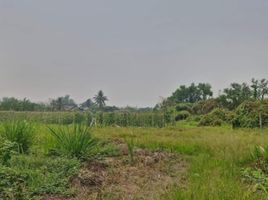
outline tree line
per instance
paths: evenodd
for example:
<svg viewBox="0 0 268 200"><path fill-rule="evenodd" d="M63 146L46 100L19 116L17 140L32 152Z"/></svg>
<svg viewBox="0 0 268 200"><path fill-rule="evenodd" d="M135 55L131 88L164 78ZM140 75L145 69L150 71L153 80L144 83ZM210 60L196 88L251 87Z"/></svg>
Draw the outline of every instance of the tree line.
<svg viewBox="0 0 268 200"><path fill-rule="evenodd" d="M26 98L22 99L18 99L14 97L3 97L0 101L0 110L5 111L61 111L87 111L96 112L100 111L107 112L119 111L138 112L145 112L152 111L152 108L146 107L147 108L128 107L121 108L114 106L107 106L106 103L108 100L108 98L101 89L93 98L89 98L83 102L79 104L73 99L68 95L63 96L52 99L50 99L48 103L39 103L33 102Z"/></svg>
<svg viewBox="0 0 268 200"><path fill-rule="evenodd" d="M211 84L207 83L201 83L197 84L193 83L188 86L184 85L179 86L172 94L171 96L165 99L154 107L154 110L160 110L167 107L173 106L179 103L194 103L211 99L216 100L219 105L224 108L233 109L240 105L242 102L250 100L264 100L268 95L268 80L264 79L257 80L253 78L250 83L231 83L228 88L224 88L218 96L214 97ZM95 112L100 111L105 111L109 112L118 111L142 112L147 111L152 111L151 107L143 108L137 108L129 107L121 108L114 106L106 106L108 98L101 89L93 98L89 98L80 104L78 104L68 95L58 97L54 99L50 99L48 103L39 103L33 102L26 98L21 100L13 97L5 97L0 100L0 110L25 111L66 111L79 110L83 111L88 110Z"/></svg>
<svg viewBox="0 0 268 200"><path fill-rule="evenodd" d="M14 97L3 97L0 101L0 110L24 111L64 111L78 109L84 110L89 109L95 110L99 109L101 110L105 108L106 107L106 103L108 99L104 94L102 90L100 90L93 98L93 100L89 98L84 102L80 104L78 104L69 96L71 95L67 95L60 97L58 97L54 99L50 99L48 103L37 103L33 102L26 98L25 98L21 100ZM109 107L109 109L113 109L113 107Z"/></svg>
<svg viewBox="0 0 268 200"><path fill-rule="evenodd" d="M253 78L250 83L231 83L228 88L224 88L222 92L218 96L214 98L221 106L226 108L233 109L240 105L242 102L250 100L264 100L268 95L268 80L264 79L258 80ZM165 99L160 103L156 105L155 109L158 109L178 104L179 103L195 103L200 101L204 101L213 98L213 94L212 87L209 83L201 83L197 84L193 83L189 85L191 86L182 85L174 92L173 92L171 96Z"/></svg>

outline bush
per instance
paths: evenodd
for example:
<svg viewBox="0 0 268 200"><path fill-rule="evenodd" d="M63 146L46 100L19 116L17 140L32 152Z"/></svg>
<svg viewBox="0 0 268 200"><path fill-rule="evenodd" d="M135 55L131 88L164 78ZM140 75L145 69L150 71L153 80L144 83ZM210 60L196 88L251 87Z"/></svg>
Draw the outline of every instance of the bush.
<svg viewBox="0 0 268 200"><path fill-rule="evenodd" d="M181 111L176 115L175 120L177 121L187 119L190 115L191 114L187 111Z"/></svg>
<svg viewBox="0 0 268 200"><path fill-rule="evenodd" d="M201 101L200 101L194 104L192 108L192 112L195 114L207 114L211 112L211 111L215 109L219 106L217 101L214 99L207 99L209 100Z"/></svg>
<svg viewBox="0 0 268 200"><path fill-rule="evenodd" d="M207 114L202 117L199 123L200 126L220 126L224 123L229 123L233 120L234 116L234 114L230 111L224 109L216 108L211 112Z"/></svg>
<svg viewBox="0 0 268 200"><path fill-rule="evenodd" d="M12 156L12 155L16 154L17 146L17 144L13 142L11 142L7 140L2 140L0 143L0 164L7 166L9 166L9 162Z"/></svg>
<svg viewBox="0 0 268 200"><path fill-rule="evenodd" d="M259 101L255 102L251 101L247 101L238 106L236 110L235 109L236 116L233 122L233 126L236 127L246 127L250 128L259 127L259 115L261 114L263 118L263 122L268 121L268 103L267 101L261 102Z"/></svg>
<svg viewBox="0 0 268 200"><path fill-rule="evenodd" d="M9 140L9 141L17 143L18 147L18 152L21 153L28 153L29 151L29 149L33 143L35 134L34 133L35 130L32 124L24 120L22 121L7 122L3 124L3 131L1 132L1 136L5 139Z"/></svg>
<svg viewBox="0 0 268 200"><path fill-rule="evenodd" d="M56 141L56 147L59 151L65 155L78 158L83 158L87 157L90 153L92 151L96 148L97 142L90 132L88 126L80 124L74 124L70 126L63 126L56 129L50 128L49 128Z"/></svg>
<svg viewBox="0 0 268 200"><path fill-rule="evenodd" d="M30 198L26 191L26 182L27 176L23 174L19 173L15 170L5 167L1 167L0 165L0 199L3 200L21 200L30 199Z"/></svg>

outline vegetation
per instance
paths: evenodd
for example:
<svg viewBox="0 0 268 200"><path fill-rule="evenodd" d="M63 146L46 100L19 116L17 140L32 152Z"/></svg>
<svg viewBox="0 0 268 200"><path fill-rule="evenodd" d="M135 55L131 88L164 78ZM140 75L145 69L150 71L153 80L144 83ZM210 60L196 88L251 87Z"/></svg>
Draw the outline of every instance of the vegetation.
<svg viewBox="0 0 268 200"><path fill-rule="evenodd" d="M163 127L168 124L172 123L172 113L152 112L99 112L95 113L89 112L16 112L2 111L0 114L0 122L9 122L13 120L21 120L25 119L32 122L46 124L63 124L82 123L86 123L93 126L129 126L152 127Z"/></svg>
<svg viewBox="0 0 268 200"><path fill-rule="evenodd" d="M35 132L34 128L32 124L24 120L23 121L19 121L7 122L3 124L3 129L1 133L1 135L3 138L8 140L17 144L18 153L28 153L30 148L34 141Z"/></svg>
<svg viewBox="0 0 268 200"><path fill-rule="evenodd" d="M217 108L211 111L211 112L207 114L202 117L199 123L199 125L204 126L219 126L223 124L227 124L231 122L233 118L233 114L232 112L225 109Z"/></svg>
<svg viewBox="0 0 268 200"><path fill-rule="evenodd" d="M56 144L55 148L63 154L71 157L80 158L84 158L90 155L91 152L96 148L97 142L90 132L88 126L87 126L80 124L74 124L70 127L71 126L66 126L58 127L57 129L51 128L49 128L56 142Z"/></svg>
<svg viewBox="0 0 268 200"><path fill-rule="evenodd" d="M198 200L209 199L232 199L236 200L245 199L266 199L265 193L258 190L254 190L256 184L250 184L244 180L243 169L251 163L255 161L252 156L252 152L256 145L260 145L267 144L267 135L260 135L259 131L250 129L244 130L239 129L233 130L229 127L199 127L189 126L183 122L179 122L176 127L160 129L150 129L146 128L142 129L116 128L104 128L96 131L97 137L114 138L135 138L135 146L150 149L157 151L161 150L180 153L180 155L184 155L190 166L189 170L186 177L187 183L179 186L168 192L168 194L163 195L163 199L194 199Z"/></svg>
<svg viewBox="0 0 268 200"><path fill-rule="evenodd" d="M149 199L148 191L145 191L148 185L154 183L146 181L139 183L139 179L143 177L149 177L155 182L161 180L162 192L158 189L152 190L154 194L150 199L193 199L204 200L211 199L220 200L224 199L241 200L267 199L268 191L268 139L266 134L268 121L268 82L264 79L258 80L252 79L251 84L241 83L233 83L218 96L213 98L212 87L206 83L192 84L188 86L181 86L169 97L158 104L153 108L118 108L114 106L105 106L108 99L101 90L93 99L88 99L83 103L79 105L68 95L51 100L48 104L33 103L26 99L20 100L13 98L3 98L0 104L0 168L0 199L10 200L47 199L88 199L90 194L102 199L124 199L124 187L129 192L131 188ZM127 181L118 180L118 177L126 177L126 174L136 180L134 186L129 186ZM108 187L112 184L118 184L115 190ZM138 199L139 195L133 195L129 199ZM85 195L81 190L91 191ZM164 175L168 175L165 179L160 179ZM178 182L168 182L174 179ZM176 171L183 171L179 175ZM115 179L114 174L119 175ZM83 196L77 196L80 192Z"/></svg>
<svg viewBox="0 0 268 200"><path fill-rule="evenodd" d="M104 95L104 94L102 90L101 89L95 97L94 95L94 98L95 102L100 109L103 109L105 107L106 103L105 102L109 99L105 96Z"/></svg>
<svg viewBox="0 0 268 200"><path fill-rule="evenodd" d="M11 200L22 200L35 199L35 197L41 194L52 193L71 193L71 191L68 192L69 185L69 181L72 176L77 173L80 165L78 161L73 159L59 158L54 158L46 157L39 155L38 156L32 155L19 155L17 156L13 156L10 162L10 167L2 166L0 164L0 199Z"/></svg>

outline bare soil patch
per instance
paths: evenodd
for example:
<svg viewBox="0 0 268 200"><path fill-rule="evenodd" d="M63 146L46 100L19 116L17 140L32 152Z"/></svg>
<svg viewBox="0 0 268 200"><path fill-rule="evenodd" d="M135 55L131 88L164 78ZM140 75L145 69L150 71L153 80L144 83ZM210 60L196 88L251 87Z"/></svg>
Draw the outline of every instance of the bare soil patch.
<svg viewBox="0 0 268 200"><path fill-rule="evenodd" d="M72 187L75 191L75 197L69 197L61 195L46 195L42 197L42 200L104 200L126 200L139 199L154 200L160 198L158 197L174 187L184 187L186 183L185 174L187 168L187 164L183 158L180 155L161 151L153 152L141 149L137 149L134 156L135 162L131 165L124 145L120 144L122 155L117 157L110 157L100 161L85 162L78 175L71 180Z"/></svg>

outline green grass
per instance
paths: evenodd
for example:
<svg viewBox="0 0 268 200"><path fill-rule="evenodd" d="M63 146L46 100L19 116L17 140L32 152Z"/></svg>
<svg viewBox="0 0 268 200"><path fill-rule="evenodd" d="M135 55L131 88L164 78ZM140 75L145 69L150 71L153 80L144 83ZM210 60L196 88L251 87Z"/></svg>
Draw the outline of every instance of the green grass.
<svg viewBox="0 0 268 200"><path fill-rule="evenodd" d="M173 152L177 152L183 155L190 165L190 168L187 174L187 185L173 190L164 196L164 199L175 199L179 200L183 199L210 200L221 200L260 199L268 199L260 193L253 193L251 186L247 185L241 181L241 168L245 166L252 159L251 152L256 145L262 145L267 144L267 136L263 134L261 135L258 130L251 130L247 129L233 130L227 127L220 128L204 127L187 128L183 127L157 129L153 128L106 128L96 130L96 136L103 138L125 138L129 136L135 137L135 145L155 150L162 149Z"/></svg>
<svg viewBox="0 0 268 200"><path fill-rule="evenodd" d="M92 136L104 141L109 141L117 139L122 139L122 141L133 141L135 146L155 150L162 150L179 153L188 162L189 168L187 172L185 184L168 191L163 197L163 199L188 200L242 200L267 199L262 192L253 192L253 186L242 182L241 170L252 161L252 152L256 145L268 146L268 130L263 130L262 135L258 129L241 129L233 130L229 127L196 127L195 124L188 124L184 122L180 122L175 127L157 128L136 128L132 127L128 128L108 127L92 129ZM40 125L37 130L38 134L36 135L34 143L30 150L31 154L27 155L13 155L10 161L11 171L9 174L19 173L22 177L26 174L28 178L37 176L37 179L31 178L26 180L31 193L54 192L65 193L69 187L66 183L67 178L75 171L71 170L77 168L76 160L57 157L46 156L48 152L53 147L53 138L46 125ZM60 183L62 173L65 169L64 166L72 166L66 172L64 181ZM108 146L106 153L111 155L115 149L111 146ZM6 167L1 167L0 173L5 174ZM54 130L60 127L56 125L51 126ZM46 169L49 175L44 176ZM55 158L60 160L56 162ZM99 148L98 152L102 152Z"/></svg>
<svg viewBox="0 0 268 200"><path fill-rule="evenodd" d="M10 167L0 166L0 199L11 200L25 200L31 199L36 196L47 193L53 194L54 193L63 193L65 194L73 192L69 188L69 180L72 176L78 172L80 164L78 160L68 158L58 157L53 157L55 158L39 155L32 155L17 155L12 157L10 163Z"/></svg>
<svg viewBox="0 0 268 200"><path fill-rule="evenodd" d="M28 153L28 152L34 141L35 133L35 127L30 123L24 120L19 121L6 122L3 124L3 128L0 132L0 134L3 138L8 140L12 142L15 142L18 146L18 152L21 153Z"/></svg>

